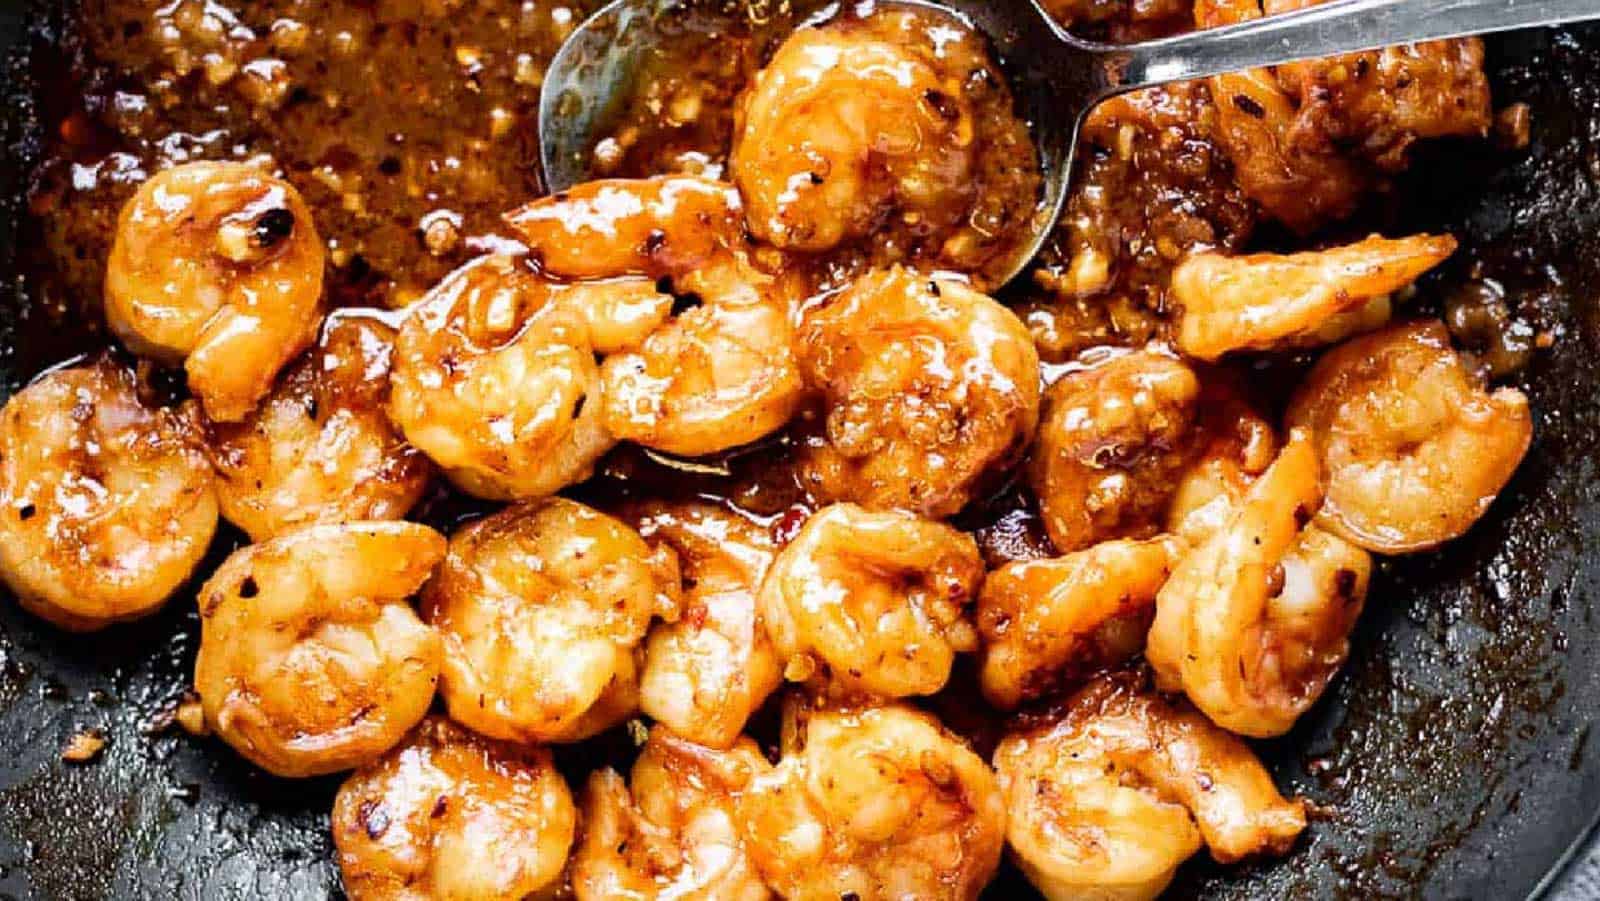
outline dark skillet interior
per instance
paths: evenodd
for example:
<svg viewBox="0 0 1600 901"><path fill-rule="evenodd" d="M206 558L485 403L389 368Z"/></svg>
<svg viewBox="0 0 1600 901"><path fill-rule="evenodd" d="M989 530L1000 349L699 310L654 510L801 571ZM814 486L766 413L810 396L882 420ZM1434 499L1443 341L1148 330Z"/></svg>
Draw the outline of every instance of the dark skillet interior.
<svg viewBox="0 0 1600 901"><path fill-rule="evenodd" d="M1386 564L1373 588L1349 666L1327 698L1286 738L1261 746L1284 787L1313 799L1320 814L1295 853L1284 860L1225 870L1197 862L1181 873L1174 895L1206 898L1365 897L1513 898L1528 895L1587 831L1600 804L1600 740L1589 735L1600 701L1600 542L1600 465L1592 451L1600 436L1600 28L1511 35L1489 43L1497 106L1521 99L1532 105L1534 142L1527 152L1505 155L1481 145L1432 147L1396 194L1380 202L1379 219L1394 230L1446 228L1463 239L1461 262L1436 287L1442 291L1474 261L1561 333L1522 375L1536 413L1536 442L1528 461L1484 522L1445 552ZM90 637L67 637L0 603L0 898L319 898L338 894L326 813L337 782L288 783L263 776L214 743L149 729L187 685L198 629L192 605L176 601L155 619ZM9 70L0 193L0 271L7 275L0 310L0 381L10 391L34 373L18 370L16 343L30 300L14 269L16 222L25 212L23 176L37 147L31 84L14 58ZM104 729L111 743L97 763L73 767L58 759L66 738L86 725ZM0 3L0 40L15 58L26 51L29 22L23 2ZM992 894L1008 897L1021 887L1012 873Z"/></svg>

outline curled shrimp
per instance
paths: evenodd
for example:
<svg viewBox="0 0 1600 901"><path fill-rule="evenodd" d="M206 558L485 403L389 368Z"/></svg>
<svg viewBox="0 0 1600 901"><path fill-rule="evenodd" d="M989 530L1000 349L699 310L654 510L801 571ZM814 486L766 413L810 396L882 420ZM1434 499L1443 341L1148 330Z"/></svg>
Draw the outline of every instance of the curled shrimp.
<svg viewBox="0 0 1600 901"><path fill-rule="evenodd" d="M986 577L979 599L976 619L983 641L979 679L985 698L1005 711L1053 691L1066 677L1081 675L1108 660L1096 647L1100 630L1117 620L1137 616L1153 607L1156 595L1184 550L1181 543L1169 536L1145 541L1113 540L1061 557L1009 563Z"/></svg>
<svg viewBox="0 0 1600 901"><path fill-rule="evenodd" d="M1401 554L1429 549L1464 533L1478 520L1509 480L1529 448L1533 429L1526 395L1512 387L1487 391L1451 346L1446 328L1437 319L1399 325L1346 342L1323 356L1300 385L1286 412L1287 425L1309 429L1326 478L1327 499L1318 515L1318 525L1374 553Z"/></svg>
<svg viewBox="0 0 1600 901"><path fill-rule="evenodd" d="M956 653L977 649L977 633L966 614L984 571L974 539L947 526L898 512L871 512L852 504L837 504L814 513L778 556L761 585L757 602L788 679L804 682L816 677L837 694L866 693L890 698L932 694L946 684Z"/></svg>
<svg viewBox="0 0 1600 901"><path fill-rule="evenodd" d="M190 387L213 420L238 421L270 390L275 374L315 339L321 315L324 250L309 209L293 186L242 163L195 162L169 169L148 179L122 209L108 262L105 285L105 313L111 329L134 352L168 365L184 364Z"/></svg>
<svg viewBox="0 0 1600 901"><path fill-rule="evenodd" d="M1256 738L1282 735L1316 701L1348 655L1348 637L1364 601L1371 563L1364 551L1307 525L1321 501L1317 456L1306 433L1296 432L1271 466L1255 481L1219 527L1189 551L1160 591L1145 654L1163 691L1183 691L1208 718L1231 731Z"/></svg>
<svg viewBox="0 0 1600 901"><path fill-rule="evenodd" d="M733 745L751 715L781 683L781 668L757 608L756 593L776 551L768 531L724 508L706 503L675 504L653 503L635 511L640 534L652 545L670 548L677 559L682 580L681 613L675 621L655 623L645 643L639 694L641 711L690 741L719 749Z"/></svg>
<svg viewBox="0 0 1600 901"><path fill-rule="evenodd" d="M897 30L902 16L887 11L865 18L847 17L795 31L782 45L739 102L730 166L749 209L750 230L761 240L786 249L817 253L869 235L891 216L914 222L933 235L959 224L973 201L976 150L974 111L964 95L968 70L946 71L947 64L935 54L925 54Z"/></svg>
<svg viewBox="0 0 1600 901"><path fill-rule="evenodd" d="M570 303L559 302L550 286L505 256L485 256L471 262L449 275L412 309L401 328L394 349L390 412L410 443L432 459L457 486L469 493L492 500L530 499L547 495L591 475L595 461L616 443L603 422L600 375L587 316Z"/></svg>
<svg viewBox="0 0 1600 901"><path fill-rule="evenodd" d="M997 869L1004 842L1005 812L995 775L988 765L930 715L898 704L874 709L812 712L803 724L793 717L785 723L783 758L774 768L752 760L756 774L742 790L739 807L750 855L767 883L783 898L798 899L974 899Z"/></svg>
<svg viewBox="0 0 1600 901"><path fill-rule="evenodd" d="M453 719L484 735L508 741L575 741L613 725L632 712L637 704L639 646L654 615L674 612L676 584L659 568L665 566L633 529L615 519L569 499L552 498L503 510L456 532L437 576L427 585L422 602L423 617L443 634L444 655L440 693Z"/></svg>
<svg viewBox="0 0 1600 901"><path fill-rule="evenodd" d="M1174 477L1188 464L1190 435L1196 421L1202 385L1193 369L1171 357L1149 351L1129 352L1100 350L1084 354L1079 365L1045 391L1041 423L1027 472L1038 501L1044 525L1053 544L1064 553L1083 549L1110 538L1151 536L1172 492Z"/></svg>
<svg viewBox="0 0 1600 901"><path fill-rule="evenodd" d="M569 789L545 748L490 741L437 716L424 719L397 748L348 777L335 797L331 825L343 887L353 901L424 901L437 898L506 899L541 897L557 888L575 834L576 813Z"/></svg>
<svg viewBox="0 0 1600 901"><path fill-rule="evenodd" d="M669 281L677 294L700 300L653 331L637 348L607 357L604 368L604 427L616 437L670 453L692 456L708 454L755 441L784 425L798 408L803 390L791 345L790 280L763 272L747 254L742 208L734 188L697 177L596 181L532 203L508 214L506 222L526 240L543 271L562 278L593 279L638 276Z"/></svg>
<svg viewBox="0 0 1600 901"><path fill-rule="evenodd" d="M1451 236L1417 235L1396 240L1373 236L1343 247L1285 255L1265 254L1235 257L1205 252L1188 257L1174 271L1171 284L1172 297L1182 310L1177 337L1179 349L1190 356L1212 361L1235 350L1262 350L1330 343L1344 338L1353 324L1370 323L1371 315L1362 315L1373 301L1410 286L1417 278L1447 258L1457 247Z"/></svg>
<svg viewBox="0 0 1600 901"><path fill-rule="evenodd" d="M898 267L860 277L849 289L808 311L798 336L800 364L809 386L821 392L827 405L822 432L806 442L799 460L801 481L818 499L854 501L873 508L900 508L938 519L955 514L972 499L981 481L1017 461L1031 437L1039 417L1039 360L1026 326L1004 306L958 282L930 278Z"/></svg>
<svg viewBox="0 0 1600 901"><path fill-rule="evenodd" d="M152 613L189 578L207 550L216 527L218 512L213 477L188 410L149 407L140 400L135 372L106 358L94 363L51 372L12 396L0 412L0 573L23 607L63 628L83 632Z"/></svg>
<svg viewBox="0 0 1600 901"><path fill-rule="evenodd" d="M195 684L208 726L243 756L270 773L290 777L321 775L367 764L392 747L426 714L434 695L441 655L439 634L419 621L408 602L444 554L445 538L423 526L398 521L313 525L234 552L200 590L201 640L195 667Z"/></svg>
<svg viewBox="0 0 1600 901"><path fill-rule="evenodd" d="M402 519L428 487L432 471L425 457L406 443L386 415L394 330L376 319L363 317L331 316L316 345L286 371L276 388L255 410L239 423L214 423L211 428L210 456L219 476L218 491L223 515L258 542L310 523Z"/></svg>
<svg viewBox="0 0 1600 901"><path fill-rule="evenodd" d="M740 827L735 795L727 786L745 781L766 761L748 737L726 752L710 751L658 727L653 729L633 767L630 782L609 767L591 773L583 800L582 830L571 863L571 883L578 901L610 901L614 899L694 899L698 901L763 901L773 896L751 863Z"/></svg>
<svg viewBox="0 0 1600 901"><path fill-rule="evenodd" d="M1302 801L1286 801L1246 744L1187 707L1170 704L1119 675L1098 678L1069 699L1055 718L1006 736L994 753L994 764L1005 800L1008 844L1023 873L1051 901L1087 898L1152 899L1168 886L1177 867L1205 844L1218 862L1229 863L1254 854L1284 854L1307 823Z"/></svg>

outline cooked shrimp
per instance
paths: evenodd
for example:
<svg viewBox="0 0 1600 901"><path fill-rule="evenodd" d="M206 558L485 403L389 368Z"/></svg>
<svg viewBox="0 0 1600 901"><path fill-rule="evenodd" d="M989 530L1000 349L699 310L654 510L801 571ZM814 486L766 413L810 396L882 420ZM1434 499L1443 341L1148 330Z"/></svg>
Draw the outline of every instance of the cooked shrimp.
<svg viewBox="0 0 1600 901"><path fill-rule="evenodd" d="M742 204L733 186L697 177L679 176L653 179L616 179L587 182L567 191L536 200L506 214L505 221L531 249L542 271L567 279L590 280L633 275L671 279L685 294L711 287L724 289L706 299L724 300L724 293L752 290L763 282L747 285L707 280L708 273L721 276L737 266L745 243Z"/></svg>
<svg viewBox="0 0 1600 901"><path fill-rule="evenodd" d="M801 450L800 473L806 488L823 501L849 500L874 508L900 508L938 519L955 514L972 499L979 483L1017 460L1030 440L1039 417L1039 360L1026 326L1008 309L959 282L930 278L898 267L865 275L846 290L808 312L798 335L800 365L809 386L821 392L827 404L824 428Z"/></svg>
<svg viewBox="0 0 1600 901"><path fill-rule="evenodd" d="M710 901L762 901L773 896L750 861L739 824L735 797L727 785L741 783L767 764L750 738L728 752L716 752L691 743L657 726L651 733L631 771L631 786L609 767L591 774L583 801L582 831L572 861L571 884L579 901L611 901L615 899Z"/></svg>
<svg viewBox="0 0 1600 901"><path fill-rule="evenodd" d="M1297 431L1272 465L1257 479L1219 528L1192 549L1158 593L1146 654L1163 691L1183 691L1214 723L1253 738L1281 735L1317 700L1348 654L1348 635L1361 609L1371 569L1366 553L1315 528L1301 532L1321 501L1317 457L1307 434Z"/></svg>
<svg viewBox="0 0 1600 901"><path fill-rule="evenodd" d="M605 425L618 437L671 453L689 456L705 455L752 442L786 425L800 404L803 389L790 344L792 331L786 308L776 302L705 304L682 313L648 339L638 351L614 355L605 361Z"/></svg>
<svg viewBox="0 0 1600 901"><path fill-rule="evenodd" d="M121 211L105 277L105 313L109 326L132 351L168 365L184 364L190 386L212 420L241 420L270 389L276 373L315 339L320 321L325 252L308 208L293 186L241 163L195 162L163 171L147 180Z"/></svg>
<svg viewBox="0 0 1600 901"><path fill-rule="evenodd" d="M1170 882L1177 867L1205 843L1216 860L1225 864L1253 854L1284 854L1307 823L1302 802L1285 800L1248 746L1191 709L1170 704L1136 686L1126 677L1110 676L1096 680L1073 697L1057 719L1008 736L995 751L994 762L1005 799L1008 843L1023 873L1051 901L1086 898L1147 899L1158 896Z"/></svg>
<svg viewBox="0 0 1600 901"><path fill-rule="evenodd" d="M669 547L676 555L682 578L682 613L675 622L657 622L646 641L640 687L640 710L693 743L726 749L737 739L749 717L781 683L781 668L756 606L756 592L776 552L768 531L723 508L706 503L674 505L652 503L636 511L641 534L652 545Z"/></svg>
<svg viewBox="0 0 1600 901"><path fill-rule="evenodd" d="M613 725L632 712L637 699L639 645L654 615L674 612L676 585L638 533L618 520L573 501L555 498L502 510L455 533L440 571L423 592L422 616L441 631L445 648L440 693L453 719L485 735L511 741L575 741Z"/></svg>
<svg viewBox="0 0 1600 901"><path fill-rule="evenodd" d="M1275 67L1277 82L1300 104L1295 130L1297 140L1323 142L1356 151L1385 171L1399 171L1408 164L1408 150L1417 140L1446 136L1481 137L1487 133L1492 118L1491 93L1483 67L1485 50L1479 37L1391 46L1367 52L1309 60ZM1324 0L1264 0L1264 11L1272 16L1314 5Z"/></svg>
<svg viewBox="0 0 1600 901"><path fill-rule="evenodd" d="M1215 76L1208 80L1216 112L1215 138L1232 162L1239 187L1269 215L1298 232L1307 233L1324 223L1346 217L1371 185L1371 176L1354 160L1346 157L1325 141L1307 140L1295 99L1282 88L1270 69L1261 68ZM1211 28L1261 17L1260 0L1196 0L1194 6L1195 24L1201 28Z"/></svg>
<svg viewBox="0 0 1600 901"><path fill-rule="evenodd" d="M430 717L417 726L404 742L377 761L354 773L340 788L332 811L332 830L343 886L352 901L430 901L434 899L520 899L545 896L557 888L574 837L576 814L570 791L544 748L485 740L441 717Z"/></svg>
<svg viewBox="0 0 1600 901"><path fill-rule="evenodd" d="M812 712L804 725L785 724L784 757L775 768L756 761L757 774L743 791L739 805L750 853L766 882L782 897L796 901L803 899L974 899L997 869L1004 841L1005 812L994 772L958 738L943 730L932 716L895 704L875 709Z"/></svg>
<svg viewBox="0 0 1600 901"><path fill-rule="evenodd" d="M390 411L408 440L440 466L453 483L469 493L493 500L530 499L547 495L590 476L595 461L616 443L604 425L601 379L587 315L508 256L487 256L475 260L448 276L414 307L402 326L395 345Z"/></svg>
<svg viewBox="0 0 1600 901"><path fill-rule="evenodd" d="M1066 554L1108 539L1151 535L1171 493L1176 475L1189 461L1187 448L1196 418L1201 386L1198 376L1182 362L1157 353L1097 349L1080 357L1081 366L1066 374L1046 391L1040 429L1027 472L1048 534L1057 548Z"/></svg>
<svg viewBox="0 0 1600 901"><path fill-rule="evenodd" d="M609 356L604 367L604 425L615 437L671 453L695 457L753 442L785 424L799 406L803 389L791 345L791 280L762 271L747 252L740 201L733 187L690 176L659 179L597 181L534 202L506 215L507 222L528 244L544 272L565 278L591 279L639 276L670 281L675 292L700 301L655 330L634 350Z"/></svg>
<svg viewBox="0 0 1600 901"><path fill-rule="evenodd" d="M152 613L190 577L211 542L218 516L214 481L189 410L150 407L141 402L134 372L104 358L99 362L51 372L11 397L0 412L0 573L23 607L63 628L81 632Z"/></svg>
<svg viewBox="0 0 1600 901"><path fill-rule="evenodd" d="M1173 271L1171 295L1182 310L1177 336L1178 346L1187 355L1211 361L1235 350L1264 350L1329 343L1345 338L1353 315L1361 312L1372 300L1410 286L1417 278L1454 252L1456 241L1449 236L1418 235L1397 240L1373 236L1343 247L1284 255L1264 254L1236 257L1204 252L1187 258Z"/></svg>
<svg viewBox="0 0 1600 901"><path fill-rule="evenodd" d="M424 526L399 522L361 522L310 526L235 552L219 567L200 592L201 638L194 679L208 726L247 759L274 774L289 777L321 775L367 764L385 752L425 715L433 699L441 658L439 634L419 621L408 602L445 553L445 538Z"/></svg>
<svg viewBox="0 0 1600 901"><path fill-rule="evenodd" d="M1287 424L1310 429L1325 475L1328 498L1318 515L1318 525L1373 552L1395 554L1427 550L1464 533L1485 511L1510 478L1531 445L1532 427L1527 397L1513 387L1487 391L1451 347L1445 327L1436 320L1397 325L1350 341L1323 355L1300 386L1286 411Z"/></svg>
<svg viewBox="0 0 1600 901"><path fill-rule="evenodd" d="M1183 550L1181 543L1169 536L1148 541L1114 540L1063 557L1010 563L987 576L978 602L976 622L984 641L979 679L985 698L1005 711L1054 690L1065 677L1080 676L1110 659L1096 648L1098 631L1114 621L1147 612Z"/></svg>
<svg viewBox="0 0 1600 901"><path fill-rule="evenodd" d="M337 316L330 318L317 344L287 371L274 391L240 423L216 423L211 430L210 455L220 477L218 488L223 515L259 542L295 528L315 523L399 519L420 499L430 480L431 468L424 457L404 441L386 415L394 330L374 318Z"/></svg>
<svg viewBox="0 0 1600 901"><path fill-rule="evenodd" d="M781 552L763 580L758 597L761 612L779 657L786 662L785 676L797 682L817 678L836 694L866 693L890 698L934 693L946 684L956 653L977 649L977 633L966 614L983 574L983 565L973 538L950 527L898 512L873 513L852 504L837 504L816 512Z"/></svg>
<svg viewBox="0 0 1600 901"><path fill-rule="evenodd" d="M799 29L785 41L739 102L730 166L749 209L749 227L757 238L782 248L817 253L866 236L891 217L906 219L935 234L958 224L973 202L976 150L974 112L964 95L968 70L950 71L937 55L925 55L896 31L893 11L862 19L848 16L821 25Z"/></svg>

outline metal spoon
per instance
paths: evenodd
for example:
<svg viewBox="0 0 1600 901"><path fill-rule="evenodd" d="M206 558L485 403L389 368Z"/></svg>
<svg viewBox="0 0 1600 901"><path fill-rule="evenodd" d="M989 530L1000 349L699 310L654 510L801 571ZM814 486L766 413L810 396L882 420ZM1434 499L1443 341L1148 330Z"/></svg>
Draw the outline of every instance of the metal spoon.
<svg viewBox="0 0 1600 901"><path fill-rule="evenodd" d="M1022 243L1007 273L1014 276L1034 257L1047 238L1065 201L1079 126L1092 106L1118 93L1169 82L1401 44L1600 18L1600 0L1342 0L1222 28L1130 45L1106 45L1072 37L1031 0L893 0L898 5L926 6L952 14L986 37L1009 80L1020 116L1031 126L1044 171L1044 190L1029 240ZM549 67L542 90L540 120L542 160L548 190L559 191L588 179L592 152L620 103L630 95L637 71L653 47L665 46L664 35L674 16L715 14L680 0L615 0L591 17L568 38ZM813 11L826 12L826 3L809 3Z"/></svg>

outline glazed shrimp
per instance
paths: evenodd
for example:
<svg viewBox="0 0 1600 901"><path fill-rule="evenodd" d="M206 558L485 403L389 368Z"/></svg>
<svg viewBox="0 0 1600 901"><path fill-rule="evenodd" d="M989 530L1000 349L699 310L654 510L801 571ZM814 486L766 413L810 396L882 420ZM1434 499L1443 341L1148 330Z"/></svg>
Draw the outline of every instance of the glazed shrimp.
<svg viewBox="0 0 1600 901"><path fill-rule="evenodd" d="M1098 631L1114 621L1138 615L1152 609L1156 595L1184 550L1177 539L1166 537L1146 541L1114 540L1062 557L1010 563L987 576L978 600L976 621L983 639L979 681L986 699L1004 711L1051 692L1064 680L1110 662L1096 647Z"/></svg>
<svg viewBox="0 0 1600 901"><path fill-rule="evenodd" d="M1178 866L1205 844L1218 862L1229 863L1254 854L1285 854L1306 824L1303 802L1284 800L1267 772L1245 744L1192 710L1168 703L1138 687L1123 675L1098 678L1067 701L1057 718L1005 737L993 756L1005 802L1009 845L1023 873L1051 901L1087 898L1152 899L1165 890Z"/></svg>
<svg viewBox="0 0 1600 901"><path fill-rule="evenodd" d="M233 553L200 590L201 640L195 667L195 684L208 726L243 756L269 772L290 778L321 775L367 764L396 744L429 710L439 672L441 649L438 633L419 621L408 602L444 554L445 538L423 526L395 521L310 526Z"/></svg>
<svg viewBox="0 0 1600 901"><path fill-rule="evenodd" d="M184 364L190 387L214 421L238 421L270 390L275 374L315 339L321 315L324 249L306 205L294 187L243 163L195 162L160 172L144 183L121 211L105 277L105 315L112 330L132 351L167 365Z"/></svg>
<svg viewBox="0 0 1600 901"><path fill-rule="evenodd" d="M432 472L425 457L406 443L386 416L394 330L376 319L363 317L331 316L314 347L287 370L275 390L240 423L216 423L211 427L210 456L219 476L218 490L223 515L257 542L310 523L402 519L427 489Z"/></svg>
<svg viewBox="0 0 1600 901"><path fill-rule="evenodd" d="M1399 325L1344 343L1321 358L1299 387L1286 412L1287 425L1309 429L1326 478L1327 500L1318 515L1318 524L1353 543L1377 553L1398 554L1426 550L1465 533L1484 512L1511 477L1529 448L1533 431L1527 397L1513 387L1487 391L1451 346L1445 326L1434 320Z"/></svg>
<svg viewBox="0 0 1600 901"><path fill-rule="evenodd" d="M575 833L576 813L569 789L544 748L485 740L439 716L425 718L397 748L347 778L334 801L331 824L343 886L352 901L428 901L432 899L519 899L544 896L557 888Z"/></svg>
<svg viewBox="0 0 1600 901"><path fill-rule="evenodd" d="M727 785L741 784L766 764L754 742L746 738L728 752L716 752L691 743L657 726L632 767L630 784L609 767L591 774L583 800L582 830L571 862L572 886L578 901L610 901L623 898L644 901L762 901L773 896L751 863L739 824L735 795Z"/></svg>
<svg viewBox="0 0 1600 901"><path fill-rule="evenodd" d="M775 768L755 760L757 774L743 790L739 806L750 854L765 880L780 896L797 901L804 899L974 899L997 869L1004 841L1005 812L995 774L976 754L929 715L900 705L872 709L812 712L803 724L793 717L785 724L783 758Z"/></svg>
<svg viewBox="0 0 1600 901"><path fill-rule="evenodd" d="M1347 216L1371 184L1371 176L1353 160L1337 152L1327 141L1308 141L1297 119L1299 111L1294 98L1283 90L1271 70L1259 68L1212 77L1208 81L1216 112L1215 138L1233 164L1237 185L1269 215L1300 233L1309 233L1321 224ZM1212 28L1258 18L1262 15L1259 0L1198 0L1194 5L1195 25L1200 28Z"/></svg>
<svg viewBox="0 0 1600 901"><path fill-rule="evenodd" d="M1306 433L1298 431L1217 529L1186 555L1158 594L1146 654L1163 691L1183 691L1214 723L1252 738L1282 735L1319 697L1348 654L1348 634L1360 612L1370 573L1370 560L1363 551L1315 529L1302 531L1322 500L1316 454Z"/></svg>
<svg viewBox="0 0 1600 901"><path fill-rule="evenodd" d="M1274 71L1277 81L1298 103L1299 110L1293 133L1297 139L1349 148L1385 171L1399 171L1407 167L1409 150L1416 140L1446 136L1484 137L1492 121L1491 91L1483 69L1484 49L1481 38L1471 38L1391 46L1372 51L1310 60L1278 66ZM1269 16L1313 6L1324 0L1265 0L1262 5Z"/></svg>
<svg viewBox="0 0 1600 901"><path fill-rule="evenodd" d="M571 500L555 498L505 509L452 535L448 556L423 595L422 614L444 637L441 695L452 717L482 734L511 742L576 741L617 723L637 707L639 646L654 615L675 613L677 584L638 534L622 522Z"/></svg>
<svg viewBox="0 0 1600 901"><path fill-rule="evenodd" d="M769 531L717 505L695 503L682 505L650 504L634 512L641 534L650 544L672 549L678 562L682 580L681 614L674 622L657 622L647 638L639 690L641 711L690 741L716 748L727 748L737 739L749 717L781 683L781 668L756 605L756 592L776 552Z"/></svg>
<svg viewBox="0 0 1600 901"><path fill-rule="evenodd" d="M946 683L956 654L977 649L977 633L966 614L984 572L974 539L947 526L897 512L877 513L849 504L836 504L815 513L780 553L762 582L757 601L778 656L786 663L785 676L794 681L819 680L835 694L866 693L890 698L934 693Z"/></svg>
<svg viewBox="0 0 1600 901"><path fill-rule="evenodd" d="M1302 347L1337 342L1348 335L1353 324L1383 325L1359 314L1371 302L1410 286L1417 278L1446 259L1456 249L1456 241L1448 236L1418 235L1398 240L1373 236L1343 247L1285 255L1265 254L1235 257L1205 252L1188 257L1174 271L1171 284L1172 297L1182 310L1177 337L1179 349L1190 356L1212 361L1231 351Z"/></svg>
<svg viewBox="0 0 1600 901"><path fill-rule="evenodd" d="M786 249L818 253L869 235L889 217L902 217L935 235L958 224L973 201L976 150L974 112L964 95L967 71L948 71L937 55L925 54L896 29L899 19L892 11L865 18L846 16L826 24L798 29L782 45L739 102L730 167L749 210L750 230L761 240Z"/></svg>
<svg viewBox="0 0 1600 901"><path fill-rule="evenodd" d="M1015 462L1026 448L1039 418L1039 360L1026 326L1006 308L959 282L930 278L898 267L860 277L849 289L808 311L798 336L800 364L808 385L822 394L827 406L821 430L802 447L799 462L802 483L820 501L854 501L875 509L898 508L937 518L954 515L972 499L980 483Z"/></svg>
<svg viewBox="0 0 1600 901"><path fill-rule="evenodd" d="M562 278L592 279L639 276L670 281L675 293L700 300L651 333L637 349L609 356L604 365L604 427L617 437L674 454L704 455L755 441L785 424L799 406L803 389L791 346L790 280L764 272L751 260L743 230L743 214L737 192L729 186L690 176L658 179L596 181L527 205L507 215L507 222L528 244L543 271Z"/></svg>
<svg viewBox="0 0 1600 901"><path fill-rule="evenodd" d="M473 261L448 276L412 309L401 328L394 349L390 412L410 443L438 464L452 482L469 493L495 501L542 497L590 476L595 461L616 443L603 422L600 375L588 317L508 256L487 256Z"/></svg>
<svg viewBox="0 0 1600 901"><path fill-rule="evenodd" d="M23 607L63 628L81 632L152 613L190 577L211 543L218 514L214 483L190 409L151 408L140 400L135 372L106 358L95 363L53 371L11 397L0 412L0 573Z"/></svg>
<svg viewBox="0 0 1600 901"><path fill-rule="evenodd" d="M1040 428L1028 469L1029 481L1037 498L1046 530L1056 548L1066 554L1111 538L1151 536L1171 494L1175 476L1188 464L1188 444L1196 421L1202 385L1194 371L1182 362L1159 353L1097 349L1082 355L1079 365L1046 390Z"/></svg>

